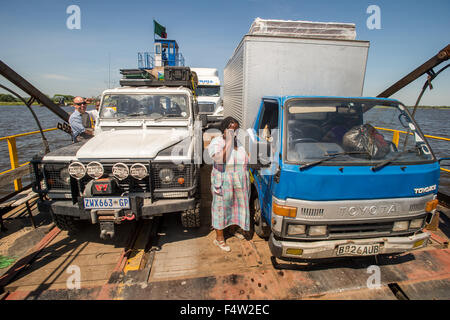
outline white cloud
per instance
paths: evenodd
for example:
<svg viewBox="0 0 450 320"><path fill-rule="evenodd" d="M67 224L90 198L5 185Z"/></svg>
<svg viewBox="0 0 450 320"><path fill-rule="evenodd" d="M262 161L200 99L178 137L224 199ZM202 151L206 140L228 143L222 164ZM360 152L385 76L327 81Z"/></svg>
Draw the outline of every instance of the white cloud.
<svg viewBox="0 0 450 320"><path fill-rule="evenodd" d="M44 74L43 77L47 79L62 80L70 80L72 79L68 77L63 75L53 74Z"/></svg>

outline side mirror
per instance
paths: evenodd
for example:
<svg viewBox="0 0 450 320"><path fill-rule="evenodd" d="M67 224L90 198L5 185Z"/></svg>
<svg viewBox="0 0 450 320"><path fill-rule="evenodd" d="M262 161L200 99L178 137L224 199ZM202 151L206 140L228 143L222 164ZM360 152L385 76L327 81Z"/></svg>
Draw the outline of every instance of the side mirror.
<svg viewBox="0 0 450 320"><path fill-rule="evenodd" d="M409 123L411 122L409 118L406 114L402 112L398 117L399 121L404 128L409 128ZM404 119L406 123L404 123L402 119Z"/></svg>
<svg viewBox="0 0 450 320"><path fill-rule="evenodd" d="M194 115L198 115L199 113L199 109L198 102L195 100L193 104L193 107Z"/></svg>

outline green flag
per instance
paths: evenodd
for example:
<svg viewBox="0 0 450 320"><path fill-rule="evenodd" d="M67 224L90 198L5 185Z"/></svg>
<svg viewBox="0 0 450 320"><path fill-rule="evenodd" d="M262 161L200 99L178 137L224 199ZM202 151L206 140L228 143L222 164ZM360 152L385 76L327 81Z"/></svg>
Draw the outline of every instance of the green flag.
<svg viewBox="0 0 450 320"><path fill-rule="evenodd" d="M165 27L161 25L157 22L154 20L153 19L154 25L154 33L158 35L162 38L167 38L167 35Z"/></svg>

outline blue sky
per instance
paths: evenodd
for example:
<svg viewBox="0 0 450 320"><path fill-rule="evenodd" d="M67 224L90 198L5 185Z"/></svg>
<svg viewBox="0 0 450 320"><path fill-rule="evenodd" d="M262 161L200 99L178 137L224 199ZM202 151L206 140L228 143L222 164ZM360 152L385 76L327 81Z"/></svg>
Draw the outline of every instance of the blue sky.
<svg viewBox="0 0 450 320"><path fill-rule="evenodd" d="M152 51L153 41L153 18L166 27L168 38L177 40L188 66L218 68L221 76L226 63L255 18L356 23L357 40L371 41L366 73L364 95L376 95L437 53L449 43L450 17L450 0L412 1L388 1L342 0L338 1L262 0L220 1L216 0L174 1L135 0L121 1L92 0L86 1L67 0L11 1L1 0L0 5L0 59L6 63L47 94L64 93L87 96L99 95L108 85L110 69L112 85L118 86L119 68L135 68L137 64L137 51ZM450 105L450 71L442 73L434 82L434 90L425 94L420 104L437 105ZM408 105L413 105L426 78L422 78L393 96ZM66 28L67 7L74 4L81 8L81 30L70 30ZM366 26L366 21L370 15L365 12L369 5L378 5L381 10L381 30L369 30ZM2 78L0 84L9 83Z"/></svg>

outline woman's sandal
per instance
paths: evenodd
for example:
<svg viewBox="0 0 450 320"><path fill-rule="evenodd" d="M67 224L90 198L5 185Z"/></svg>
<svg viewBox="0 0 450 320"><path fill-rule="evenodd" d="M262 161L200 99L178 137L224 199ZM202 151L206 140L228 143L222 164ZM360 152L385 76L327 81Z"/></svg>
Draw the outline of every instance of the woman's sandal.
<svg viewBox="0 0 450 320"><path fill-rule="evenodd" d="M225 242L223 239L222 241L214 240L213 243L217 246L224 251L229 252L231 251L231 248L225 244Z"/></svg>

